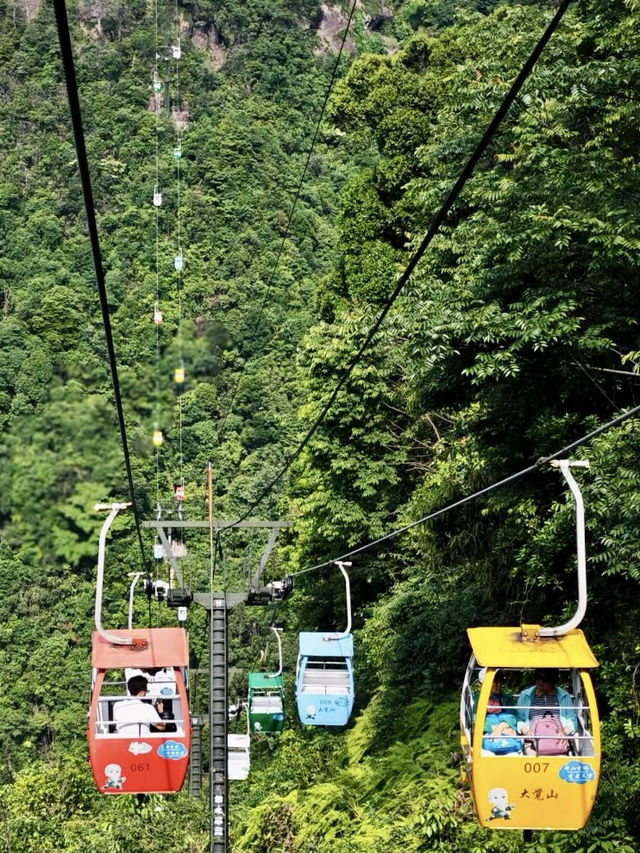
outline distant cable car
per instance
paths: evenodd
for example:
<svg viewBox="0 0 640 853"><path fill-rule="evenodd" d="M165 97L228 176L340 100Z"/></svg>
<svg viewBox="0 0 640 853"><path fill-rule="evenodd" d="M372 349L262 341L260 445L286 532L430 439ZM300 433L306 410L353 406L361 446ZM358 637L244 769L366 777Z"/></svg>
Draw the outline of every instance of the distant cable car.
<svg viewBox="0 0 640 853"><path fill-rule="evenodd" d="M272 673L256 672L249 673L248 680L248 704L249 728L251 732L281 732L284 726L284 689L282 671L282 653L280 633L278 629L271 625L271 630L275 633L278 644L279 654L279 667L277 671Z"/></svg>
<svg viewBox="0 0 640 853"><path fill-rule="evenodd" d="M174 491L175 499L180 502L184 500L185 493L185 489L183 484L176 484L174 487Z"/></svg>
<svg viewBox="0 0 640 853"><path fill-rule="evenodd" d="M162 89L162 83L160 79L155 75L154 74L153 83L153 88L154 92L159 93Z"/></svg>
<svg viewBox="0 0 640 853"><path fill-rule="evenodd" d="M177 59L176 60L181 58L181 48L180 44L177 44L172 46L172 55L173 59Z"/></svg>
<svg viewBox="0 0 640 853"><path fill-rule="evenodd" d="M250 769L250 735L248 730L246 734L227 734L227 776L230 781L243 781L248 777Z"/></svg>
<svg viewBox="0 0 640 853"><path fill-rule="evenodd" d="M247 734L230 734L227 736L228 748L228 779L232 781L243 781L248 777L250 769L250 736Z"/></svg>
<svg viewBox="0 0 640 853"><path fill-rule="evenodd" d="M156 186L153 193L153 205L158 208L162 206L162 195Z"/></svg>
<svg viewBox="0 0 640 853"><path fill-rule="evenodd" d="M153 318L153 322L157 325L163 324L163 315L159 308L157 302L154 307Z"/></svg>
<svg viewBox="0 0 640 853"><path fill-rule="evenodd" d="M173 148L173 156L175 160L177 160L181 159L182 154L182 150L180 145L177 146Z"/></svg>
<svg viewBox="0 0 640 853"><path fill-rule="evenodd" d="M352 564L338 561L338 565L345 579L348 622L346 630L343 634L327 634L323 632L302 632L299 636L299 650L296 677L296 696L299 719L302 723L308 725L342 726L347 723L352 712L355 694L352 662L353 656L353 638L351 634L351 608L349 579L344 567Z"/></svg>
<svg viewBox="0 0 640 853"><path fill-rule="evenodd" d="M186 634L183 628L123 629L106 632L101 625L101 610L106 532L117 512L128 504L95 505L112 510L101 529L96 589L95 630L92 641L92 685L88 724L89 757L95 784L101 792L107 794L169 793L180 790L186 776L189 760L191 732L187 693L188 650ZM166 683L157 698L163 701L161 721L146 700L127 695L126 670L144 671L165 669ZM132 592L139 572L132 585Z"/></svg>
<svg viewBox="0 0 640 853"><path fill-rule="evenodd" d="M522 829L528 838L533 829L580 830L589 818L598 788L601 758L600 724L594 691L589 671L599 665L578 625L586 610L586 568L583 501L569 467L587 467L588 463L561 461L554 464L561 470L573 494L576 506L579 602L575 616L562 626L545 628L538 626L469 628L468 632L473 652L464 679L460 709L461 742L464 759L463 776L469 781L478 822L489 829ZM528 688L515 697L498 688L504 678L511 680L510 689ZM555 684L564 680L568 689Z"/></svg>
<svg viewBox="0 0 640 853"><path fill-rule="evenodd" d="M184 383L185 379L185 369L183 365L175 367L174 374L174 381L176 384L180 384Z"/></svg>
<svg viewBox="0 0 640 853"><path fill-rule="evenodd" d="M179 255L174 256L174 268L177 272L182 270L184 265L183 258L182 254L177 254Z"/></svg>
<svg viewBox="0 0 640 853"><path fill-rule="evenodd" d="M162 430L155 426L152 437L152 442L155 447L159 447L163 445L164 441L164 438Z"/></svg>

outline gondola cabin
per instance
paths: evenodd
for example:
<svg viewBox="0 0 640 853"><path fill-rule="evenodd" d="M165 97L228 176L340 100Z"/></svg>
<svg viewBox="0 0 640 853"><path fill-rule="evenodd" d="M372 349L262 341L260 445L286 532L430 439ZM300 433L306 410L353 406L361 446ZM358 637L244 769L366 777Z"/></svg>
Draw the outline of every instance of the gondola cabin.
<svg viewBox="0 0 640 853"><path fill-rule="evenodd" d="M465 675L460 708L461 742L464 757L463 775L470 784L476 815L481 825L491 829L554 830L579 830L589 819L599 782L601 755L600 728L595 696L589 670L599 666L581 630L573 629L558 637L539 636L538 626L526 626L526 629L502 627L468 629L473 652Z"/></svg>
<svg viewBox="0 0 640 853"><path fill-rule="evenodd" d="M353 656L353 636L349 633L342 635L328 635L324 632L301 632L299 636L299 651L296 678L296 696L299 718L302 723L308 725L342 726L347 723L352 712L355 694L352 662Z"/></svg>
<svg viewBox="0 0 640 853"><path fill-rule="evenodd" d="M112 630L110 636L143 640L135 646L110 643L97 630L92 637L92 686L88 725L90 763L97 788L104 794L167 793L180 791L185 779L189 761L191 732L187 693L188 650L186 632L180 628ZM141 671L146 679L149 673L148 699L130 696L127 692L127 676L132 670ZM162 730L148 719L151 702L162 700Z"/></svg>
<svg viewBox="0 0 640 853"><path fill-rule="evenodd" d="M243 781L248 777L250 770L250 734L227 734L227 761L228 779L231 781Z"/></svg>
<svg viewBox="0 0 640 853"><path fill-rule="evenodd" d="M284 699L283 676L260 672L251 672L248 677L248 708L250 731L255 732L282 732L284 724Z"/></svg>

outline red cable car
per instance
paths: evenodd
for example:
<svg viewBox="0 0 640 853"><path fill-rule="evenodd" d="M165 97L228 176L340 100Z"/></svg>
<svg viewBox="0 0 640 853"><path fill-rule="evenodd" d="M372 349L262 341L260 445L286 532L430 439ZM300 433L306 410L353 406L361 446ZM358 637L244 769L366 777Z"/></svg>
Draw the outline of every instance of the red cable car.
<svg viewBox="0 0 640 853"><path fill-rule="evenodd" d="M113 645L96 631L92 635L92 662L93 672L88 734L90 762L96 786L105 794L162 793L177 792L182 788L188 768L191 736L186 679L188 656L186 632L181 627L109 631L116 637L146 641L146 645ZM163 700L164 710L161 730L149 720L147 700L127 695L125 673L127 669L144 670L164 670L166 680L155 697ZM149 685L149 693L161 684L156 675ZM140 712L135 710L139 702Z"/></svg>
<svg viewBox="0 0 640 853"><path fill-rule="evenodd" d="M172 793L181 790L188 768L191 743L191 729L187 694L188 678L188 647L186 631L181 628L132 629L133 589L140 573L135 574L131 589L128 629L104 630L101 620L106 534L118 511L130 504L96 504L95 509L109 509L110 513L102 527L99 541L95 612L96 631L92 634L92 686L88 725L89 759L98 790L106 794Z"/></svg>

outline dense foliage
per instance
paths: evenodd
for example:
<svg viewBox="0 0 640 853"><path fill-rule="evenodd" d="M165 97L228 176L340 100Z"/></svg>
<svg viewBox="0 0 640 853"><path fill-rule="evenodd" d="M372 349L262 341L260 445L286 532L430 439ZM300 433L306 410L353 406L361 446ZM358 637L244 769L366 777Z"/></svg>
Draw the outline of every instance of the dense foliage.
<svg viewBox="0 0 640 853"><path fill-rule="evenodd" d="M143 514L171 504L173 483L185 479L187 516L206 517L205 468L213 466L215 515L233 518L271 481L321 409L553 11L551 3L413 0L391 8L366 2L359 13L314 150L300 184L336 54L326 28L330 10L310 2L180 2L180 115L186 117L178 201L173 156L175 116L153 113L154 14L149 4L77 1L69 10L137 497ZM640 360L638 270L639 228L640 56L637 0L576 0L443 226L313 439L256 514L292 518L294 526L266 568L271 576L303 570L368 542L552 454L635 405ZM206 797L151 798L144 805L96 794L88 771L84 735L98 518L93 501L125 497L126 483L52 10L0 0L0 273L2 280L0 403L0 593L0 836L7 851L202 851L208 849ZM357 555L352 570L358 692L356 717L345 733L306 731L290 716L282 737L255 739L250 780L232 787L232 849L254 853L358 853L366 851L520 850L518 835L478 829L458 773L456 692L468 653L465 626L563 620L575 608L574 510L558 473L544 468ZM531 850L634 851L640 840L639 597L640 421L635 417L582 442L573 452L592 463L580 476L587 507L590 606L584 627L602 665L596 678L606 748L600 793L591 822L581 834L535 833ZM282 609L289 709L297 630L345 624L342 579L326 569L301 575L293 598ZM141 566L133 523L123 515L110 536L105 621L126 623L127 569ZM232 698L241 696L246 672L256 667L272 616L237 607L230 621ZM223 536L223 566L235 586L258 559L265 539L236 531ZM189 584L205 589L209 572L208 541L193 534L184 567ZM207 663L205 614L193 608L189 620L194 666ZM173 268L178 208L185 267L179 305ZM159 36L169 44L178 32L173 6L159 4ZM164 201L156 240L153 194L156 137ZM170 379L180 357L188 378L181 390ZM150 435L157 424L167 436L155 452ZM206 690L195 682L197 711L206 708ZM151 322L156 299L166 315L162 327ZM147 622L147 602L141 599L135 615ZM153 603L153 621L172 619Z"/></svg>

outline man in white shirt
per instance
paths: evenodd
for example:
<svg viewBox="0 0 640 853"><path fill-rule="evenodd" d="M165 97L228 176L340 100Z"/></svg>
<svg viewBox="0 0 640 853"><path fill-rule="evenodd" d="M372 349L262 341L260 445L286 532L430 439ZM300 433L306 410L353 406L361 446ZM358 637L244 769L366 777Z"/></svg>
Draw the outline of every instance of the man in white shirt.
<svg viewBox="0 0 640 853"><path fill-rule="evenodd" d="M141 675L136 675L128 680L127 686L130 697L114 704L113 717L116 724L116 731L119 736L130 737L142 737L150 735L150 725L154 725L156 731L164 731L165 725L160 716L163 711L163 704L160 700L154 706L141 701L147 694L147 679Z"/></svg>

